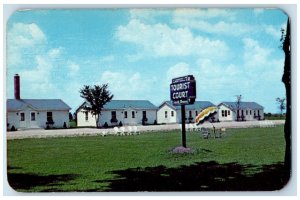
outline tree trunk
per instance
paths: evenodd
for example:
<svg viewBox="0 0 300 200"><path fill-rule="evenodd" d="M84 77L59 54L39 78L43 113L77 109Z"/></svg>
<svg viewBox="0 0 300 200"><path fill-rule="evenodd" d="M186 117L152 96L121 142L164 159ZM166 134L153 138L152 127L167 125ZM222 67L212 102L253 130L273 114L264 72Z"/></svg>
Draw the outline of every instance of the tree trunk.
<svg viewBox="0 0 300 200"><path fill-rule="evenodd" d="M96 126L97 128L101 127L99 125L99 114L97 114L96 116L95 114Z"/></svg>
<svg viewBox="0 0 300 200"><path fill-rule="evenodd" d="M284 73L282 78L282 82L284 83L286 91L286 99L287 103L286 110L286 119L284 127L284 133L286 144L284 165L285 163L285 168L290 174L291 166L291 153L292 155L291 148L291 65L290 44L290 22L288 18L286 34L283 44L283 50L285 54Z"/></svg>

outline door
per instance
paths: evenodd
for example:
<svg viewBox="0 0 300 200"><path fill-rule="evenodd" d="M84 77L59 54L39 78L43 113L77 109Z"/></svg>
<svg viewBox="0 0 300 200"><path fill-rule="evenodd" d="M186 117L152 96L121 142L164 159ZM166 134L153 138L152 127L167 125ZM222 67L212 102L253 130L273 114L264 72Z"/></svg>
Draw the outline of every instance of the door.
<svg viewBox="0 0 300 200"><path fill-rule="evenodd" d="M26 128L26 117L25 112L20 112L20 116L19 114L20 118L20 128Z"/></svg>
<svg viewBox="0 0 300 200"><path fill-rule="evenodd" d="M30 112L30 128L38 128L37 124L37 120L36 116L37 118L37 113L33 111L34 112Z"/></svg>

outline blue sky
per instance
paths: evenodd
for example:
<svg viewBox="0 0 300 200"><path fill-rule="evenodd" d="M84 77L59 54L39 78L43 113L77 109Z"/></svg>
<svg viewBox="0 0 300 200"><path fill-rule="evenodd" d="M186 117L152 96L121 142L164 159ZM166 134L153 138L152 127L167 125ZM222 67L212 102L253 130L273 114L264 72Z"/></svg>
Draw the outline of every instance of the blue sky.
<svg viewBox="0 0 300 200"><path fill-rule="evenodd" d="M283 70L284 55L280 47L281 28L286 28L287 15L283 11L276 9L187 9L180 8L176 9L105 9L65 10L27 10L15 12L9 19L7 25L7 98L13 98L13 77L17 72L21 77L21 98L58 98L62 99L75 110L83 101L78 91L84 85L88 85L108 83L111 91L114 95L114 99L146 99L158 106L162 102L170 99L169 85L174 77L191 74L195 76L197 83L197 100L210 101L215 104L225 101L235 101L235 96L241 94L243 101L254 101L264 106L266 112L279 112L275 99L285 96L285 90L281 78Z"/></svg>

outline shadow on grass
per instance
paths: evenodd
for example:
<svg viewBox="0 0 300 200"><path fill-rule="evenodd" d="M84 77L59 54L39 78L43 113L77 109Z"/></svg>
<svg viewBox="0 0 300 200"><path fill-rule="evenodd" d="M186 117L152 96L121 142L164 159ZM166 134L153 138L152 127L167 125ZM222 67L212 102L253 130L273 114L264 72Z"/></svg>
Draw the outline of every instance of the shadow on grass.
<svg viewBox="0 0 300 200"><path fill-rule="evenodd" d="M35 187L42 186L46 186L49 188L40 192L49 192L62 191L59 187L72 180L76 179L79 176L75 174L48 175L27 174L23 173L12 173L8 172L7 175L9 185L15 190L18 191L26 191L26 190L30 191L34 190ZM8 169L15 169L15 167L8 167Z"/></svg>
<svg viewBox="0 0 300 200"><path fill-rule="evenodd" d="M209 162L202 162L187 166L182 166L178 168L168 168L164 166L140 168L133 168L110 172L117 177L111 180L95 180L96 183L108 183L108 188L104 191L118 191L122 192L139 191L271 191L278 190L284 187L288 181L289 175L284 171L283 164L265 165L261 167L250 165L242 165L235 163L219 164L214 161ZM249 176L249 170L260 170L260 172L251 174ZM93 192L98 190L89 190Z"/></svg>

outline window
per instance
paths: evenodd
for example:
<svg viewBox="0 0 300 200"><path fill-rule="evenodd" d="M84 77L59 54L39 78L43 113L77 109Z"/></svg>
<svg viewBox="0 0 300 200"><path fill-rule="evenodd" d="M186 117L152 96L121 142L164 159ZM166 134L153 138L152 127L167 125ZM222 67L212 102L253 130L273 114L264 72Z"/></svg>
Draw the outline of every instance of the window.
<svg viewBox="0 0 300 200"><path fill-rule="evenodd" d="M31 112L31 121L35 121L35 112Z"/></svg>
<svg viewBox="0 0 300 200"><path fill-rule="evenodd" d="M25 113L20 113L20 121L25 121Z"/></svg>
<svg viewBox="0 0 300 200"><path fill-rule="evenodd" d="M126 110L124 113L124 118L127 118L128 117L127 112Z"/></svg>
<svg viewBox="0 0 300 200"><path fill-rule="evenodd" d="M171 116L174 117L174 111L171 111Z"/></svg>
<svg viewBox="0 0 300 200"><path fill-rule="evenodd" d="M227 117L227 110L225 110L225 117Z"/></svg>
<svg viewBox="0 0 300 200"><path fill-rule="evenodd" d="M198 114L198 111L195 111L195 116L199 115Z"/></svg>
<svg viewBox="0 0 300 200"><path fill-rule="evenodd" d="M169 117L166 115L168 115L166 110L165 113L165 118Z"/></svg>
<svg viewBox="0 0 300 200"><path fill-rule="evenodd" d="M112 111L111 114L112 119L116 119L116 111Z"/></svg>
<svg viewBox="0 0 300 200"><path fill-rule="evenodd" d="M114 123L118 122L116 114L116 111L111 111L111 118L110 122L113 123Z"/></svg>
<svg viewBox="0 0 300 200"><path fill-rule="evenodd" d="M88 111L86 111L85 114L85 120L88 121Z"/></svg>
<svg viewBox="0 0 300 200"><path fill-rule="evenodd" d="M230 110L228 110L228 115L230 115Z"/></svg>
<svg viewBox="0 0 300 200"><path fill-rule="evenodd" d="M251 109L249 112L250 112L250 115L252 115Z"/></svg>
<svg viewBox="0 0 300 200"><path fill-rule="evenodd" d="M222 117L226 116L225 115L225 111L223 109L222 111Z"/></svg>
<svg viewBox="0 0 300 200"><path fill-rule="evenodd" d="M132 118L135 118L135 111L132 111Z"/></svg>
<svg viewBox="0 0 300 200"><path fill-rule="evenodd" d="M146 113L146 111L143 111L143 119L147 118Z"/></svg>
<svg viewBox="0 0 300 200"><path fill-rule="evenodd" d="M53 122L52 113L53 112L47 112L47 122Z"/></svg>
<svg viewBox="0 0 300 200"><path fill-rule="evenodd" d="M189 111L189 118L192 118L192 111Z"/></svg>
<svg viewBox="0 0 300 200"><path fill-rule="evenodd" d="M246 115L248 115L248 110L246 110Z"/></svg>

